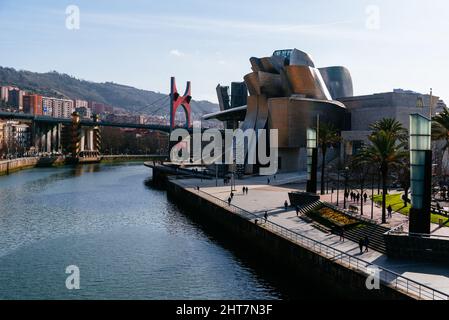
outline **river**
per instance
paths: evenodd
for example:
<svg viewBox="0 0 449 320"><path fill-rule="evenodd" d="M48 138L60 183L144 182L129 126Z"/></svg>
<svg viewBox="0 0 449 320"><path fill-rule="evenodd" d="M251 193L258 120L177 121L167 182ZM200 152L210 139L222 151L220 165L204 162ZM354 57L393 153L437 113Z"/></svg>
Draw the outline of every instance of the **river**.
<svg viewBox="0 0 449 320"><path fill-rule="evenodd" d="M8 176L0 177L0 299L283 299L288 298L288 293L261 268L221 240L217 239L204 228L189 219L180 208L168 200L165 192L153 189L147 182L152 171L140 164L97 165L76 167L42 168L21 171ZM66 266L76 265L80 272L80 290L70 290L66 289Z"/></svg>

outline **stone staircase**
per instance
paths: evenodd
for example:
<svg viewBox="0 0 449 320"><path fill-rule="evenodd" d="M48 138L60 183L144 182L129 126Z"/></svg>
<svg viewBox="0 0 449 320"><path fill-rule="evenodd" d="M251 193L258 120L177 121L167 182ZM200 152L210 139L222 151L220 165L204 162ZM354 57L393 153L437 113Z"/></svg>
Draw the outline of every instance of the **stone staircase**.
<svg viewBox="0 0 449 320"><path fill-rule="evenodd" d="M369 248L385 254L386 252L386 246L384 238L384 234L390 230L389 228L385 227L372 223L360 220L360 224L345 230L344 234L345 238L354 242L358 243L360 239L368 236L370 244L369 243ZM319 209L327 205L320 201L316 201L300 207L300 215L305 216L308 212ZM328 231L339 235L339 230L336 228Z"/></svg>
<svg viewBox="0 0 449 320"><path fill-rule="evenodd" d="M383 235L391 229L378 225L365 223L361 223L361 224L355 227L345 230L345 235L344 233L345 238L354 242L358 243L361 238L368 236L370 244L369 243L369 248L385 254L386 252L386 246Z"/></svg>
<svg viewBox="0 0 449 320"><path fill-rule="evenodd" d="M323 207L323 203L319 200L318 201L312 202L305 205L299 207L299 214L302 215L303 215L309 212L320 208Z"/></svg>

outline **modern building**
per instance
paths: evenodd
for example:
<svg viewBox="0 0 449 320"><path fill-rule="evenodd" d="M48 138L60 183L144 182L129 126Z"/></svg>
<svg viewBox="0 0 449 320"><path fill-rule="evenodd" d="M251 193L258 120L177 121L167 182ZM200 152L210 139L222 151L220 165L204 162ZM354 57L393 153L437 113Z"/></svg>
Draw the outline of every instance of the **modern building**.
<svg viewBox="0 0 449 320"><path fill-rule="evenodd" d="M53 98L45 97L43 97L42 100L42 111L43 115L49 116L53 116Z"/></svg>
<svg viewBox="0 0 449 320"><path fill-rule="evenodd" d="M353 96L352 81L349 71L343 67L316 68L312 58L306 53L296 49L275 51L271 57L257 58L250 58L252 72L242 78L250 96L244 97L246 91L240 92L243 84L235 83L232 91L236 90L237 94L231 93L231 99L227 95L228 89L217 87L218 99L220 104L220 112L203 117L204 120L217 119L226 122L226 128L249 130L277 129L278 133L278 156L277 163L279 171L293 171L304 169L307 163L306 140L307 129L316 126L318 120L332 124L341 130L348 130L350 125L348 119L346 107L336 99L346 96ZM261 167L258 163L252 165L248 163L243 170L248 174L258 173ZM248 141L247 145L253 145L258 141ZM234 106L232 96L236 97ZM241 104L246 101L246 106Z"/></svg>
<svg viewBox="0 0 449 320"><path fill-rule="evenodd" d="M2 86L1 88L0 86L0 101L8 102L9 94L10 87L6 86Z"/></svg>
<svg viewBox="0 0 449 320"><path fill-rule="evenodd" d="M46 114L48 114L48 107L51 101L51 114L53 117L60 118L70 118L73 112L75 111L74 106L74 102L75 101L66 99L48 98L44 98L43 102L44 108L46 111L47 109Z"/></svg>
<svg viewBox="0 0 449 320"><path fill-rule="evenodd" d="M429 117L435 115L439 109L446 105L438 97L414 92L400 89L395 89L393 92L381 93L369 95L339 98L338 100L345 105L350 116L350 130L342 131L343 148L341 148L341 157L352 156L368 142L368 136L371 132L370 125L383 118L393 118L397 120L408 130L410 125L409 114L420 114Z"/></svg>
<svg viewBox="0 0 449 320"><path fill-rule="evenodd" d="M78 108L84 107L85 108L89 108L89 104L88 101L76 99L74 101L74 105L75 109Z"/></svg>
<svg viewBox="0 0 449 320"><path fill-rule="evenodd" d="M226 128L247 130L278 129L278 151L279 155L278 164L279 171L289 171L304 170L307 166L306 134L307 129L316 127L318 123L325 122L334 126L342 133L343 144L339 152L335 149L328 152L329 158L343 158L355 154L368 140L370 125L383 118L393 118L401 122L404 127L409 129L409 114L435 115L446 107L445 103L436 96L398 89L391 92L360 96L353 96L353 83L349 70L340 66L317 68L312 58L306 53L296 49L276 50L271 57L250 58L252 72L243 77L244 83L233 83L231 94L228 87L217 86L217 94L221 112L205 115L202 120L219 120L224 122ZM245 173L258 173L258 166L245 165ZM233 96L237 97L232 104Z"/></svg>
<svg viewBox="0 0 449 320"><path fill-rule="evenodd" d="M114 107L107 105L106 104L93 101L91 101L90 103L89 101L89 106L92 111L92 113L97 114L113 113L114 111Z"/></svg>
<svg viewBox="0 0 449 320"><path fill-rule="evenodd" d="M32 94L30 95L24 95L23 98L23 109L24 113L26 113L36 115L43 115L43 100L42 96L36 94Z"/></svg>
<svg viewBox="0 0 449 320"><path fill-rule="evenodd" d="M7 121L3 126L3 139L7 149L8 154L14 153L25 152L29 148L31 140L30 141L31 135L30 127L26 124L22 124L16 121Z"/></svg>
<svg viewBox="0 0 449 320"><path fill-rule="evenodd" d="M23 97L25 93L24 91L16 88L9 90L8 97L8 102L16 111L21 112L23 111Z"/></svg>

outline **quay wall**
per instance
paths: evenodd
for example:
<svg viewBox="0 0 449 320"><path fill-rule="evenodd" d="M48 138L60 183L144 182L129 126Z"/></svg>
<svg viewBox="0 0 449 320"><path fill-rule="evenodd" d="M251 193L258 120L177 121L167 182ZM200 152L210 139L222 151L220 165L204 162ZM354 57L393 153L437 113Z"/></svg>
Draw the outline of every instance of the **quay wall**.
<svg viewBox="0 0 449 320"><path fill-rule="evenodd" d="M155 161L165 161L169 158L167 156L153 155L102 155L101 158L101 162L136 162Z"/></svg>
<svg viewBox="0 0 449 320"><path fill-rule="evenodd" d="M22 158L10 160L0 161L0 175L6 175L23 169L36 167L39 161L39 157L31 157L27 158Z"/></svg>
<svg viewBox="0 0 449 320"><path fill-rule="evenodd" d="M411 297L389 286L382 284L380 290L367 290L366 285L366 275L356 270L352 270L336 261L332 261L317 253L299 245L240 216L232 213L225 208L202 197L196 191L191 192L170 179L165 185L169 197L181 206L186 209L186 213L212 231L223 232L240 246L244 246L273 267L274 272L287 274L298 283L291 283L301 289L301 279L306 279L313 282L317 289L329 293L337 299L350 299L407 300Z"/></svg>

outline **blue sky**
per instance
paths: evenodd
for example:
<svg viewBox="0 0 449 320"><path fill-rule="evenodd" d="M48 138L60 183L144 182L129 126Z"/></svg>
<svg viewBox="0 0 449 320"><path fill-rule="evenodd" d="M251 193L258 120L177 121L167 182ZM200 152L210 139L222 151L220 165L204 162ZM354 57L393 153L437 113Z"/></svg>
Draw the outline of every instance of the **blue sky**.
<svg viewBox="0 0 449 320"><path fill-rule="evenodd" d="M92 81L110 81L167 93L169 89L169 77L173 75L177 77L181 91L185 80L192 80L194 99L216 100L214 86L242 80L244 74L250 72L249 56L269 56L275 49L295 47L309 53L314 59L317 66L345 65L352 73L356 94L367 94L401 88L427 93L432 86L436 95L449 100L448 82L449 62L449 2L445 0L384 0L380 1L348 0L287 0L283 1L247 0L234 1L194 0L145 1L141 0L44 0L38 1L0 0L0 65L40 72L54 70ZM67 5L76 5L80 10L80 30L66 29L66 9Z"/></svg>

